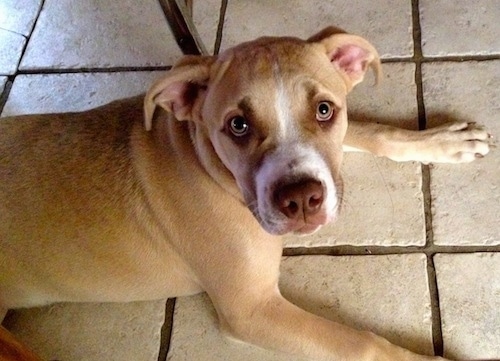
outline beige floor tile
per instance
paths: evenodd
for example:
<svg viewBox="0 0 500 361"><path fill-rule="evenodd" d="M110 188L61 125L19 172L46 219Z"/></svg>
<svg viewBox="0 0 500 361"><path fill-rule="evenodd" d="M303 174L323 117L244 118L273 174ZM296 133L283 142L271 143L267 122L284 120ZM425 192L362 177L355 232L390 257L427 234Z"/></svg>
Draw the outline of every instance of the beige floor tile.
<svg viewBox="0 0 500 361"><path fill-rule="evenodd" d="M420 8L420 18L422 30L422 48L424 56L474 55L481 54L500 54L500 21L500 7L497 0L422 0L419 2Z"/></svg>
<svg viewBox="0 0 500 361"><path fill-rule="evenodd" d="M379 122L409 129L418 129L418 115L416 95L415 72L415 67L413 63L384 63L382 66L382 77L378 85L374 85L374 78L372 73L368 74L365 81L356 87L348 96L348 107L351 119L359 118L358 116L370 118Z"/></svg>
<svg viewBox="0 0 500 361"><path fill-rule="evenodd" d="M0 28L21 34L27 36L30 34L34 24L40 8L42 0L2 0L0 3Z"/></svg>
<svg viewBox="0 0 500 361"><path fill-rule="evenodd" d="M228 4L224 29L222 48L227 48L241 42L265 35L279 36L286 35L307 38L327 26L334 25L340 27L349 32L363 36L373 43L383 57L411 56L413 52L411 9L410 1L389 0L384 2L383 6L378 2L367 0L349 2L337 0L323 1L294 0L290 1L256 1L230 0Z"/></svg>
<svg viewBox="0 0 500 361"><path fill-rule="evenodd" d="M476 253L474 254L437 254L434 259L436 269L441 310L442 324L445 355L456 359L500 359L500 253Z"/></svg>
<svg viewBox="0 0 500 361"><path fill-rule="evenodd" d="M382 245L387 246L425 245L425 226L421 187L421 166L415 162L399 163L367 154L352 153L346 155L343 167L343 174L345 185L345 203L339 219L310 237L286 237L286 247L301 246L307 247L335 245ZM384 77L379 86L373 87L373 80L369 78L349 95L348 104L352 118L368 119L411 129L417 129L416 87L414 81L414 64L383 64Z"/></svg>
<svg viewBox="0 0 500 361"><path fill-rule="evenodd" d="M280 285L283 295L299 306L318 315L362 329L367 329L384 336L392 342L423 354L432 354L431 317L430 302L426 269L426 256L422 254L408 254L404 255L372 256L347 256L339 257L317 256L289 257L284 259L281 268L282 273Z"/></svg>
<svg viewBox="0 0 500 361"><path fill-rule="evenodd" d="M494 149L488 156L471 164L459 165L435 165L431 172L431 187L434 235L435 243L442 245L489 245L500 244L500 225L498 216L500 212L500 153L498 149ZM436 114L441 112L452 118L477 122L484 125L496 138L500 137L500 122L498 118L500 107L500 71L500 61L446 63L424 64L423 68L425 104L431 126L443 122L443 117Z"/></svg>
<svg viewBox="0 0 500 361"><path fill-rule="evenodd" d="M129 0L119 2L94 0L88 1L64 0L46 0L21 63L21 69L68 68L123 67L171 65L181 55L157 0L145 0L140 2Z"/></svg>
<svg viewBox="0 0 500 361"><path fill-rule="evenodd" d="M26 40L24 36L10 31L4 30L0 28L0 75L10 75L15 73L18 67L18 66Z"/></svg>
<svg viewBox="0 0 500 361"><path fill-rule="evenodd" d="M426 270L426 260L424 255L412 255L339 257L313 256L285 258L282 264L281 288L284 295L294 303L313 313L363 329L369 329L385 336L393 342L407 347L419 353L432 354L431 329L431 318ZM252 346L237 343L226 339L216 328L216 315L207 295L185 298L178 298L176 305L172 341L168 360L172 361L195 360L257 360L261 361L296 360L288 356L262 350Z"/></svg>
<svg viewBox="0 0 500 361"><path fill-rule="evenodd" d="M21 310L15 312L5 320L4 325L23 342L41 357L46 360L77 361L121 361L128 360L133 361L156 361L158 356L160 339L160 332L164 321L165 309L165 301L104 304L61 304L42 308Z"/></svg>
<svg viewBox="0 0 500 361"><path fill-rule="evenodd" d="M90 73L68 74L26 75L17 76L14 82L1 116L40 113L79 111L88 109L102 105L117 99L133 96L144 92L153 81L164 72L125 72L121 73Z"/></svg>

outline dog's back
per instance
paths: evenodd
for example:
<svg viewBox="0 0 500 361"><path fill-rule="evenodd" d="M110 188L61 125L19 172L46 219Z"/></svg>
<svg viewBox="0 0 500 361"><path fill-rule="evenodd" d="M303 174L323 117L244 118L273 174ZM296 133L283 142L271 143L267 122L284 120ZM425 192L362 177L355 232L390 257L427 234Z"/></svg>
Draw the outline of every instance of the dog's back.
<svg viewBox="0 0 500 361"><path fill-rule="evenodd" d="M79 289L78 275L91 271L84 277L92 277L93 262L102 255L96 254L96 245L88 246L92 239L112 238L109 233L121 228L122 235L117 234L115 239L126 233L130 217L122 204L124 200L123 193L132 194L135 186L131 172L129 139L134 119L142 120L141 103L140 97L98 108L90 117L87 112L67 114L53 114L8 118L0 120L0 276L0 303L9 307L14 306L47 303L52 301L51 291L58 294L86 292ZM72 280L69 284L40 282L51 278L51 273L60 273L63 268L68 276L59 279ZM79 257L71 257L71 263L62 268L60 264L68 261L62 254L79 254ZM103 244L99 249L108 254L111 246ZM121 227L108 227L119 222ZM101 219L102 223L96 223L94 219Z"/></svg>

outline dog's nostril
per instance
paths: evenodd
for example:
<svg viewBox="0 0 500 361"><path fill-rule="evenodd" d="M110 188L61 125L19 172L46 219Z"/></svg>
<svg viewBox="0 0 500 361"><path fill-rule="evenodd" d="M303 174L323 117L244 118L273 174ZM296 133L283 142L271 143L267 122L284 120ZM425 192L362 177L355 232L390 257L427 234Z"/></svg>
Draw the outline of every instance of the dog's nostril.
<svg viewBox="0 0 500 361"><path fill-rule="evenodd" d="M275 198L275 202L279 210L289 218L293 218L299 213L300 209L299 204L291 198L286 190L281 190L276 193Z"/></svg>
<svg viewBox="0 0 500 361"><path fill-rule="evenodd" d="M294 214L298 213L299 209L299 207L297 203L293 201L292 202L288 202L290 203L284 208L287 208L288 213L293 214Z"/></svg>
<svg viewBox="0 0 500 361"><path fill-rule="evenodd" d="M309 207L312 209L316 209L320 207L323 202L323 196L321 195L313 195L309 200Z"/></svg>

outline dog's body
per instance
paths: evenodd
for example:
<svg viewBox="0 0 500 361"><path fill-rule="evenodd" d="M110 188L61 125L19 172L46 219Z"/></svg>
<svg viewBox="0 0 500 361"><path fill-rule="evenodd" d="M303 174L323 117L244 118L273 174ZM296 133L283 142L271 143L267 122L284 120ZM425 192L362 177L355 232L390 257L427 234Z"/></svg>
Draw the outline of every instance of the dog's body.
<svg viewBox="0 0 500 361"><path fill-rule="evenodd" d="M426 360L369 333L356 331L305 312L282 298L277 287L282 249L281 234L293 232L307 235L336 217L342 195L342 183L339 175L343 145L402 161L445 162L470 161L488 152L488 134L465 123L416 132L374 124L347 123L345 96L362 79L368 67L380 68L377 52L363 39L328 29L307 41L289 38L264 38L234 48L217 57L187 57L150 89L144 102L147 133L143 124L142 96L118 101L84 113L26 116L0 120L0 305L6 308L27 307L63 301L90 302L146 300L208 292L218 313L222 329L233 337L265 347L289 352L318 360ZM156 106L162 108L153 119Z"/></svg>

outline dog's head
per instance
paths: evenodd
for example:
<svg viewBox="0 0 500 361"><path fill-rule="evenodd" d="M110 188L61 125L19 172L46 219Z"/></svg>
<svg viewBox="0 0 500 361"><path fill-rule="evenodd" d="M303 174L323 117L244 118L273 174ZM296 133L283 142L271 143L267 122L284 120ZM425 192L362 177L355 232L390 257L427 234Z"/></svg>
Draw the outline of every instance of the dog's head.
<svg viewBox="0 0 500 361"><path fill-rule="evenodd" d="M155 108L159 106L171 113L179 120L194 121L198 129L209 139L217 156L234 178L246 204L266 231L273 234L295 233L306 234L313 232L336 217L342 193L340 167L342 159L342 143L347 129L346 94L362 80L368 68L373 66L378 76L380 64L377 52L367 41L359 37L343 33L334 28L328 28L306 41L294 38L262 38L242 44L226 51L217 57L186 56L166 76L151 87L145 99L146 128L150 129Z"/></svg>

